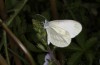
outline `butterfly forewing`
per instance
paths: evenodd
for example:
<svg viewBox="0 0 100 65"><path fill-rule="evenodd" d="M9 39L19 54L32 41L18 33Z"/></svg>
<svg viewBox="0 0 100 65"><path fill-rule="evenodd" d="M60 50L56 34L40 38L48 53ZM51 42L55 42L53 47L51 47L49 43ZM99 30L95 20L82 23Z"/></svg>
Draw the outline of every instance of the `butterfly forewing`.
<svg viewBox="0 0 100 65"><path fill-rule="evenodd" d="M72 38L73 38L81 32L82 28L81 24L79 22L72 20L53 20L55 21L50 21L49 23L50 27L55 26L56 26L63 29L64 30L68 32L69 32L69 33L71 37Z"/></svg>

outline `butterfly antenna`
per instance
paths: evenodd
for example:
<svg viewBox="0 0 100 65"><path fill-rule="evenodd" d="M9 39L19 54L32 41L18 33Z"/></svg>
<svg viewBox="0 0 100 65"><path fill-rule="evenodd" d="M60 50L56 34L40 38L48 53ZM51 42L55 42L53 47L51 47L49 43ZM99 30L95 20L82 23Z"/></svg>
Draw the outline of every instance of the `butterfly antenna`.
<svg viewBox="0 0 100 65"><path fill-rule="evenodd" d="M40 16L43 17L46 21L46 19L43 15L37 14L35 14Z"/></svg>
<svg viewBox="0 0 100 65"><path fill-rule="evenodd" d="M44 21L43 24L47 23L47 21L46 17L42 16L44 15L36 14L37 15L43 17L45 19L45 23Z"/></svg>

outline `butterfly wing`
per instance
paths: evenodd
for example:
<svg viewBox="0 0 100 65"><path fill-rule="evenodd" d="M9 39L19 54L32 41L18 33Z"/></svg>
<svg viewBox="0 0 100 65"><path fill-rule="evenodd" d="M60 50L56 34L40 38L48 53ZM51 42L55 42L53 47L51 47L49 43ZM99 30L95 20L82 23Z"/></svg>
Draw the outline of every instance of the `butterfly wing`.
<svg viewBox="0 0 100 65"><path fill-rule="evenodd" d="M56 26L63 29L64 31L65 29L68 33L69 31L69 33L71 37L72 38L73 38L78 35L81 31L82 30L82 26L79 22L72 20L53 20L55 21L50 21L49 24L50 27L55 26Z"/></svg>
<svg viewBox="0 0 100 65"><path fill-rule="evenodd" d="M48 39L48 45L51 41L52 44L58 47L65 47L69 45L71 41L71 37L70 37L69 33L62 29L58 27L54 26L52 27L50 27L46 29L47 33L48 37L47 35Z"/></svg>

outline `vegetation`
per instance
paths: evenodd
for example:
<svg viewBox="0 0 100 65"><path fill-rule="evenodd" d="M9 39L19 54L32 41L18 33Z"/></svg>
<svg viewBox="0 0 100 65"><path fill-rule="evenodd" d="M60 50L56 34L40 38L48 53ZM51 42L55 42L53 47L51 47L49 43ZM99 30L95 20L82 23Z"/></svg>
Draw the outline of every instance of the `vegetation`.
<svg viewBox="0 0 100 65"><path fill-rule="evenodd" d="M0 65L43 65L45 56L48 52L54 54L52 54L54 59L51 61L50 62L48 65L100 65L100 29L99 31L100 25L100 0L4 0L0 0ZM43 27L43 23L45 19L45 17L48 21L56 19L62 20L63 19L70 19L79 21L82 25L83 29L81 33L76 37L74 39L73 38L71 43L68 47L62 48L54 47L52 44L48 46L46 40L46 32L44 28ZM1 20L2 18L2 22Z"/></svg>

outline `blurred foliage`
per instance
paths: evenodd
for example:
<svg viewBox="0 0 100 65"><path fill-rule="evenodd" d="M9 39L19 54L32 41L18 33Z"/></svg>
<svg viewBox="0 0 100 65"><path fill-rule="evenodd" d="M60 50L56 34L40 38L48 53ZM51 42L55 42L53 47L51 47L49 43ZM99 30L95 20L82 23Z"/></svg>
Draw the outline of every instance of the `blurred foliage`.
<svg viewBox="0 0 100 65"><path fill-rule="evenodd" d="M53 51L55 52L56 58L60 61L61 65L100 65L100 29L99 31L100 25L100 0L56 0L57 11L59 19L71 19L79 21L82 24L83 28L82 32L76 37L77 38L72 39L72 42L68 47L64 48L55 48ZM6 23L8 26L12 31L21 41L29 51L33 57L36 63L36 65L43 65L44 61L45 54L49 51L47 49L46 36L46 32L44 28L43 27L43 23L46 18L48 20L53 20L53 18L50 6L50 2L47 0L9 0L5 0L5 4L7 12L8 18L8 19ZM8 65L17 65L15 61L20 62L20 65L29 65L29 62L27 61L27 57L25 57L24 53L21 51L19 47L15 45L15 43L10 41L9 38L2 29L0 26L0 55L2 55L3 59L7 61ZM36 16L36 14L38 14L42 15L42 16ZM16 56L18 59L17 61L15 58ZM49 65L53 65L52 63ZM45 19L43 18L45 17ZM14 45L12 44L14 43ZM15 47L12 47L13 46Z"/></svg>

